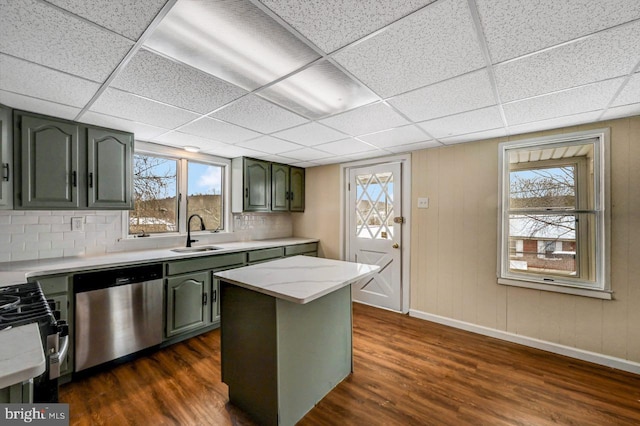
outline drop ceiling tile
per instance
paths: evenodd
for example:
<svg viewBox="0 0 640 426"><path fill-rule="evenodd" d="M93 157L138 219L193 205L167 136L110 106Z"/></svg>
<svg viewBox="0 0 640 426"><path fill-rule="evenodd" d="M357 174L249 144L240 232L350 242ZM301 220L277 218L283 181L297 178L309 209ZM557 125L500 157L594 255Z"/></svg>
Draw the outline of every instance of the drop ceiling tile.
<svg viewBox="0 0 640 426"><path fill-rule="evenodd" d="M320 166L324 165L328 165L335 164L347 161L349 160L345 157L343 156L332 156L326 158L315 160L313 162Z"/></svg>
<svg viewBox="0 0 640 426"><path fill-rule="evenodd" d="M81 109L44 100L10 92L0 90L0 103L13 108L57 117L71 120L75 118Z"/></svg>
<svg viewBox="0 0 640 426"><path fill-rule="evenodd" d="M380 149L375 149L377 150L346 155L342 158L341 162L348 161L353 161L367 159L371 159L383 156L389 153Z"/></svg>
<svg viewBox="0 0 640 426"><path fill-rule="evenodd" d="M640 18L640 2L625 0L562 0L515 1L493 0L476 0L477 6L490 53L494 63L499 62L545 48L636 19Z"/></svg>
<svg viewBox="0 0 640 426"><path fill-rule="evenodd" d="M320 121L321 123L354 136L371 133L378 131L409 124L409 122L384 103L381 102L376 104L366 106L331 117L325 119Z"/></svg>
<svg viewBox="0 0 640 426"><path fill-rule="evenodd" d="M293 150L300 149L302 146L269 136L263 136L258 138L236 144L236 146L243 147L271 154L278 154Z"/></svg>
<svg viewBox="0 0 640 426"><path fill-rule="evenodd" d="M444 138L439 138L440 142L446 145L458 144L459 143L478 141L482 140L495 138L502 137L507 135L507 131L503 128L494 129L485 131L471 133L463 135L455 136Z"/></svg>
<svg viewBox="0 0 640 426"><path fill-rule="evenodd" d="M194 68L171 60L143 49L137 52L125 68L112 83L113 87L186 109L205 114L247 93L246 91Z"/></svg>
<svg viewBox="0 0 640 426"><path fill-rule="evenodd" d="M71 106L84 107L101 86L99 84L29 62L6 55L0 54L0 89Z"/></svg>
<svg viewBox="0 0 640 426"><path fill-rule="evenodd" d="M603 115L602 119L613 119L632 116L636 115L640 115L640 103L636 103L628 105L609 108Z"/></svg>
<svg viewBox="0 0 640 426"><path fill-rule="evenodd" d="M260 156L255 156L255 158L257 158L261 159L265 161L281 163L286 164L290 164L298 161L284 155L279 155L267 154L261 153Z"/></svg>
<svg viewBox="0 0 640 426"><path fill-rule="evenodd" d="M329 61L321 61L271 86L260 91L259 95L290 110L294 111L310 119L320 119L377 101L378 97L369 89L358 81L351 78Z"/></svg>
<svg viewBox="0 0 640 426"><path fill-rule="evenodd" d="M249 157L256 158L261 153L257 151L252 150L248 148L240 147L233 145L228 145L224 144L223 146L219 147L212 151L202 151L205 153L221 157L230 158L245 157Z"/></svg>
<svg viewBox="0 0 640 426"><path fill-rule="evenodd" d="M259 137L261 134L241 127L218 120L206 116L179 129L182 132L206 138L211 138L225 143L232 144Z"/></svg>
<svg viewBox="0 0 640 426"><path fill-rule="evenodd" d="M138 0L116 0L96 2L97 1L75 0L47 0L47 1L86 19L111 30L132 40L137 40L152 21L167 1L168 0L146 0L142 2Z"/></svg>
<svg viewBox="0 0 640 426"><path fill-rule="evenodd" d="M360 2L349 0L327 0L316 2L311 1L293 2L285 0L262 0L260 1L272 10L325 52L329 53L387 25L434 1L435 0L411 0L399 2L378 2L372 1Z"/></svg>
<svg viewBox="0 0 640 426"><path fill-rule="evenodd" d="M588 123L592 123L597 121L602 111L601 110L577 114L545 120L511 126L508 129L511 135L521 134L541 131Z"/></svg>
<svg viewBox="0 0 640 426"><path fill-rule="evenodd" d="M388 97L453 77L485 66L466 0L444 0L435 3L399 21L372 37L338 52L334 57L339 63L383 97Z"/></svg>
<svg viewBox="0 0 640 426"><path fill-rule="evenodd" d="M306 161L308 162L300 162L292 163L291 165L298 167L305 168L316 167L320 165L318 163L312 162Z"/></svg>
<svg viewBox="0 0 640 426"><path fill-rule="evenodd" d="M2 32L0 39L0 52L5 53L98 82L103 82L112 72L133 45L132 41L79 19L46 4L33 0L23 0L19 1L3 1L0 25Z"/></svg>
<svg viewBox="0 0 640 426"><path fill-rule="evenodd" d="M307 120L295 114L269 102L253 95L248 95L234 102L228 106L210 116L263 133L271 133L305 123Z"/></svg>
<svg viewBox="0 0 640 426"><path fill-rule="evenodd" d="M153 142L157 142L166 145L179 147L190 146L195 146L200 148L201 152L212 152L219 149L224 149L227 145L220 142L176 131L171 131L153 139Z"/></svg>
<svg viewBox="0 0 640 426"><path fill-rule="evenodd" d="M612 98L624 78L618 78L547 95L510 103L504 105L504 111L509 126L531 122L578 114L579 113L604 109Z"/></svg>
<svg viewBox="0 0 640 426"><path fill-rule="evenodd" d="M640 32L640 21L600 33L588 38L516 60L496 66L495 71L498 90L502 101L506 102L560 90L628 74L636 64L640 55L640 44L637 39Z"/></svg>
<svg viewBox="0 0 640 426"><path fill-rule="evenodd" d="M315 149L321 150L330 154L337 155L341 155L354 154L369 151L374 151L379 149L377 148L353 138L346 139L315 146Z"/></svg>
<svg viewBox="0 0 640 426"><path fill-rule="evenodd" d="M169 131L169 129L162 128L141 123L125 119L88 111L81 116L79 121L85 123L134 133L135 139L140 140L147 141L157 137L160 135Z"/></svg>
<svg viewBox="0 0 640 426"><path fill-rule="evenodd" d="M318 54L248 0L202 1L190 1L186 0L177 2L146 41L145 45L156 51L248 90L252 90L278 79L319 58Z"/></svg>
<svg viewBox="0 0 640 426"><path fill-rule="evenodd" d="M124 92L114 89L109 88L104 92L92 106L90 110L96 112L123 118L135 121L160 127L172 129L181 125L198 117L199 116L190 112Z"/></svg>
<svg viewBox="0 0 640 426"><path fill-rule="evenodd" d="M629 104L640 103L640 72L634 74L630 79L621 92L616 98L611 106L620 106Z"/></svg>
<svg viewBox="0 0 640 426"><path fill-rule="evenodd" d="M432 140L432 141L419 142L417 143L402 145L391 147L385 149L394 153L402 153L415 151L425 149L441 146L443 146L437 142Z"/></svg>
<svg viewBox="0 0 640 426"><path fill-rule="evenodd" d="M312 148L303 148L301 149L287 152L285 155L295 160L302 161L311 161L316 162L316 160L319 160L333 156L323 151Z"/></svg>
<svg viewBox="0 0 640 426"><path fill-rule="evenodd" d="M483 69L420 89L389 99L388 102L414 121L422 121L471 110L489 106L497 104L493 92L487 71Z"/></svg>
<svg viewBox="0 0 640 426"><path fill-rule="evenodd" d="M430 139L420 128L414 125L409 125L362 136L359 136L359 139L372 144L380 148L387 148L395 146L403 145L425 141Z"/></svg>
<svg viewBox="0 0 640 426"><path fill-rule="evenodd" d="M502 127L504 125L499 111L497 107L489 107L433 120L420 123L418 124L435 138L441 138L494 129Z"/></svg>
<svg viewBox="0 0 640 426"><path fill-rule="evenodd" d="M306 124L273 134L273 136L307 146L312 146L345 138L345 134L315 122L311 122Z"/></svg>

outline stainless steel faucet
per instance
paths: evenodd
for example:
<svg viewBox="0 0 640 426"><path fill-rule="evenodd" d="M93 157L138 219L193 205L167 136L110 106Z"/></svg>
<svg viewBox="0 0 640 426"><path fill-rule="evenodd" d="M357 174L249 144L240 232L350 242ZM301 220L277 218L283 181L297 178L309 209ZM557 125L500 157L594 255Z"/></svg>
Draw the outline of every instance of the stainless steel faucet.
<svg viewBox="0 0 640 426"><path fill-rule="evenodd" d="M187 227L187 234L186 247L191 247L191 243L199 241L195 239L191 239L190 230L190 226L191 220L193 217L197 217L200 221L200 230L206 230L204 222L201 216L197 214L193 214L188 218Z"/></svg>

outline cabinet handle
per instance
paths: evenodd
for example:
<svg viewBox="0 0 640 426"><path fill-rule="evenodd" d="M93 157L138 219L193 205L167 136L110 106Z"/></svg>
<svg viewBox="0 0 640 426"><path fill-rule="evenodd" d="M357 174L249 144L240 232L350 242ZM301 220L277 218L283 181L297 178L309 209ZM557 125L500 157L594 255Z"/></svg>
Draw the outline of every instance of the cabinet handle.
<svg viewBox="0 0 640 426"><path fill-rule="evenodd" d="M291 200L291 202L294 198L294 194L291 190L291 192L289 192L289 200Z"/></svg>
<svg viewBox="0 0 640 426"><path fill-rule="evenodd" d="M248 196L248 188L245 188L245 198L248 198L249 194Z"/></svg>
<svg viewBox="0 0 640 426"><path fill-rule="evenodd" d="M72 183L73 187L77 187L77 173L78 172L74 171L72 173Z"/></svg>
<svg viewBox="0 0 640 426"><path fill-rule="evenodd" d="M213 290L212 301L212 302L216 302L217 300L217 290Z"/></svg>
<svg viewBox="0 0 640 426"><path fill-rule="evenodd" d="M9 181L10 173L10 167L9 163L3 163L2 168L3 166L4 171L2 180L5 181Z"/></svg>
<svg viewBox="0 0 640 426"><path fill-rule="evenodd" d="M204 293L203 295L203 299L202 303L204 307L205 306L207 305L207 295L208 297L207 293Z"/></svg>
<svg viewBox="0 0 640 426"><path fill-rule="evenodd" d="M88 177L89 177L89 187L92 188L93 188L93 173L91 172Z"/></svg>

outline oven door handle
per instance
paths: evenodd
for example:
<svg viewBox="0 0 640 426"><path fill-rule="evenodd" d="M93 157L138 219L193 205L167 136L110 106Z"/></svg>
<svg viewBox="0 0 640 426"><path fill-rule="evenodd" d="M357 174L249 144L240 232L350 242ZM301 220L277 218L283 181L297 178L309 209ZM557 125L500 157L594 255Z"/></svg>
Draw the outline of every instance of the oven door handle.
<svg viewBox="0 0 640 426"><path fill-rule="evenodd" d="M60 347L59 351L55 353L50 356L50 370L49 379L56 379L60 377L60 372L62 363L66 360L68 352L69 346L69 336L67 335L60 338Z"/></svg>

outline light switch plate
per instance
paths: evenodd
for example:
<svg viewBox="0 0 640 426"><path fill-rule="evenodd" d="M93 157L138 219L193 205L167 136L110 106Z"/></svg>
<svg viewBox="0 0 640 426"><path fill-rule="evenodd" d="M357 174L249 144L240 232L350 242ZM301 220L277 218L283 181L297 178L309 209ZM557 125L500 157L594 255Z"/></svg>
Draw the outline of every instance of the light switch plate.
<svg viewBox="0 0 640 426"><path fill-rule="evenodd" d="M81 217L72 217L71 220L71 230L74 231L83 231L83 218Z"/></svg>
<svg viewBox="0 0 640 426"><path fill-rule="evenodd" d="M428 208L429 204L429 198L427 197L420 197L419 199L418 197L417 208L421 209L425 209Z"/></svg>

